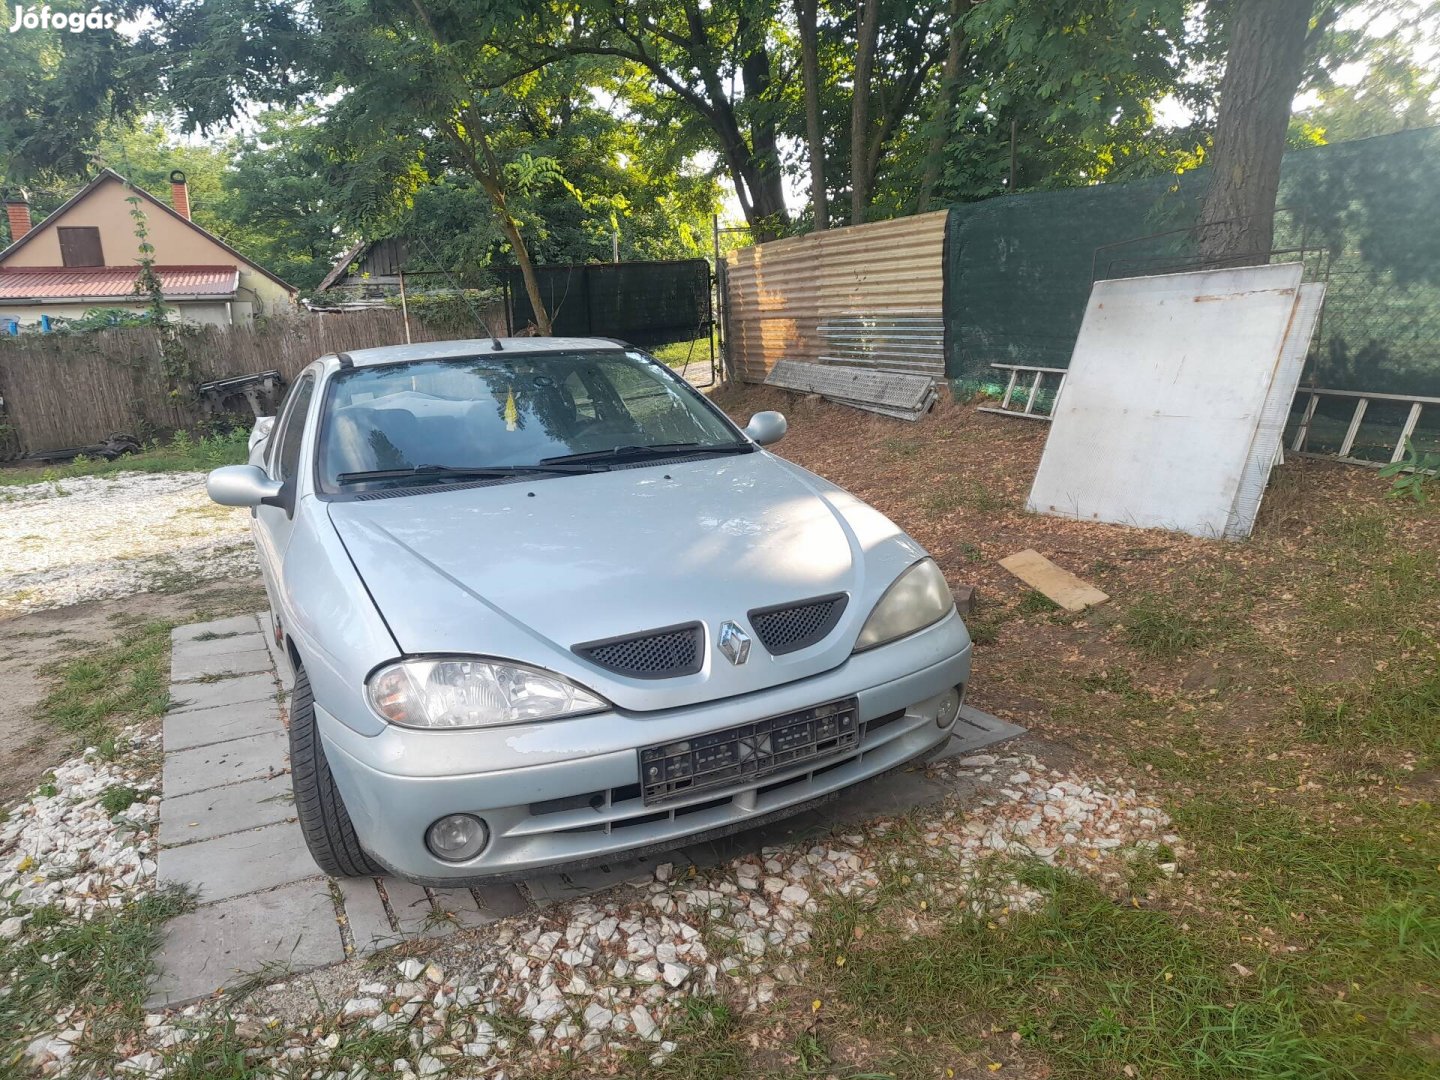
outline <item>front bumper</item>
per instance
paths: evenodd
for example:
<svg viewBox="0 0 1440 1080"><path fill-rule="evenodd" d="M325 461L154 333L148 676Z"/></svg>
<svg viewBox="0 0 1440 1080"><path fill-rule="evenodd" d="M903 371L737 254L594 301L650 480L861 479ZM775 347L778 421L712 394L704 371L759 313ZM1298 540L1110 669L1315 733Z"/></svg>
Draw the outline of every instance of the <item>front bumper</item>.
<svg viewBox="0 0 1440 1080"><path fill-rule="evenodd" d="M317 705L316 716L327 759L363 846L379 862L405 878L429 884L454 885L513 876L559 864L569 866L644 849L676 845L698 835L735 831L796 811L836 791L899 766L945 743L951 732L934 720L941 697L969 680L971 647L961 619L955 614L904 640L857 655L831 672L752 694L659 713L609 713L485 731L433 732L388 728L378 736L362 736ZM658 806L645 806L640 795L637 747L691 737L853 696L858 700L859 744L851 749L767 775L745 786L705 791ZM484 819L492 834L488 845L476 858L457 864L435 858L424 845L424 832L437 817L466 812Z"/></svg>

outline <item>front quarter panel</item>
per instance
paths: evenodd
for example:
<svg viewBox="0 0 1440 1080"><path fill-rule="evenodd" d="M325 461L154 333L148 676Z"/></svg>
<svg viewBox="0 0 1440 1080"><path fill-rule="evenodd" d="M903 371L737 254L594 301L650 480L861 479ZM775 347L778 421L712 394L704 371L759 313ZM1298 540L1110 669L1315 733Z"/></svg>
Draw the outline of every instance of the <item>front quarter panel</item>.
<svg viewBox="0 0 1440 1080"><path fill-rule="evenodd" d="M363 689L365 678L374 667L397 656L399 650L337 535L322 504L309 495L297 504L292 535L283 557L277 588L283 626L299 652L317 701L361 735L374 736L387 725L367 707Z"/></svg>

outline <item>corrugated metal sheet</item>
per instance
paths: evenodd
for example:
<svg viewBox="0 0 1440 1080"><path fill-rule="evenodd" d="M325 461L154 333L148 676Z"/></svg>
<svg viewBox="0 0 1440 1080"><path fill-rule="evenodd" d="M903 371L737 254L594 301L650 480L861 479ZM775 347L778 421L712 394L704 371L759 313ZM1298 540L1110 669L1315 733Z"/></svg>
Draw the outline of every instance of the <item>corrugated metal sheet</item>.
<svg viewBox="0 0 1440 1080"><path fill-rule="evenodd" d="M100 298L128 299L134 297L139 266L121 267L26 268L20 267L0 269L0 300L26 300ZM164 295L178 297L200 296L226 298L236 293L239 272L235 266L156 266L155 270Z"/></svg>
<svg viewBox="0 0 1440 1080"><path fill-rule="evenodd" d="M777 359L832 363L865 363L865 354L881 356L879 367L943 376L943 258L948 210L911 217L837 229L736 250L727 254L728 350L733 368L745 381L762 381Z"/></svg>

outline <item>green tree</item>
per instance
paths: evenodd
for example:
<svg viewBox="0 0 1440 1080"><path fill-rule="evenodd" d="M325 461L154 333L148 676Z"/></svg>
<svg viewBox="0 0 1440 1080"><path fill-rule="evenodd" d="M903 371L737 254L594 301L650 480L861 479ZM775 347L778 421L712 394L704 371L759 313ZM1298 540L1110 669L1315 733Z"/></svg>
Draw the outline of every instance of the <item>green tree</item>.
<svg viewBox="0 0 1440 1080"><path fill-rule="evenodd" d="M451 167L465 172L487 196L495 220L523 274L542 333L550 324L524 236L510 207L504 165L496 151L497 121L492 111L508 58L496 45L503 34L524 33L534 11L530 5L495 0L388 0L361 7L342 0L316 0L300 9L263 0L178 2L166 18L167 91L190 124L203 128L232 120L247 100L292 103L317 92L340 96L326 111L326 137L346 166L334 176L350 206L363 208L371 221L398 211L431 176Z"/></svg>
<svg viewBox="0 0 1440 1080"><path fill-rule="evenodd" d="M102 28L76 33L44 27L0 34L0 181L7 185L52 184L58 178L83 175L108 125L138 115L154 90L145 48L114 31ZM50 12L86 16L94 6L73 0L56 0L48 5ZM148 5L128 0L105 6L105 10L121 19L129 17Z"/></svg>
<svg viewBox="0 0 1440 1080"><path fill-rule="evenodd" d="M629 78L615 88L639 113L689 130L702 129L731 182L745 217L759 239L784 233L791 219L785 200L780 139L783 110L774 57L779 0L735 0L708 4L695 0L582 0L556 6L535 28L544 28L550 37L510 45L532 68L582 54L624 61Z"/></svg>
<svg viewBox="0 0 1440 1080"><path fill-rule="evenodd" d="M234 141L228 167L221 173L217 214L222 223L216 231L235 247L302 291L315 288L340 256L362 232L352 221L347 221L335 195L333 180L341 165L319 136L324 114L313 105L296 111L267 110L258 116L254 130Z"/></svg>
<svg viewBox="0 0 1440 1080"><path fill-rule="evenodd" d="M108 167L162 201L168 201L171 171L179 168L186 174L192 218L196 223L231 243L235 243L229 219L221 207L223 185L230 158L230 142L200 143L183 141L158 117L152 115L130 124L113 122L105 126L79 180L92 175L97 168Z"/></svg>

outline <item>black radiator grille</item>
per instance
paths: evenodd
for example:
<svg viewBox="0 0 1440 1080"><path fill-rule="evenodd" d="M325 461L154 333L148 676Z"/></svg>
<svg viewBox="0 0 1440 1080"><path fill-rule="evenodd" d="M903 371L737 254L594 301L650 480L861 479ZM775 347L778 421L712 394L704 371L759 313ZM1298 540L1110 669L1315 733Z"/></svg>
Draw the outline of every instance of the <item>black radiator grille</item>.
<svg viewBox="0 0 1440 1080"><path fill-rule="evenodd" d="M572 647L574 652L594 664L617 674L635 678L658 679L693 674L699 671L702 665L703 630L701 624L697 622L653 630L638 634L578 644Z"/></svg>
<svg viewBox="0 0 1440 1080"><path fill-rule="evenodd" d="M748 614L750 624L764 647L773 655L780 655L802 649L821 641L834 629L847 605L848 595L840 593L795 603L751 610Z"/></svg>

